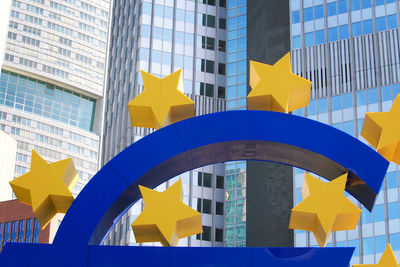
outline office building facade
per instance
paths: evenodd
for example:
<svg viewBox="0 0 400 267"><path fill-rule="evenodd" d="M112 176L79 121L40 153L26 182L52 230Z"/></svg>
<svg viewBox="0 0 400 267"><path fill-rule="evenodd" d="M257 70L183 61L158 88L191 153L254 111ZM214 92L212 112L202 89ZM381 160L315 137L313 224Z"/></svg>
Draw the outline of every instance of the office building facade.
<svg viewBox="0 0 400 267"><path fill-rule="evenodd" d="M21 203L17 200L10 200L6 201L0 202L0 252L7 242L28 243L51 243L59 223L56 217L43 229L41 229L38 221L35 217L31 207Z"/></svg>
<svg viewBox="0 0 400 267"><path fill-rule="evenodd" d="M105 120L102 159L102 165L132 143L153 131L149 129L131 127L127 104L144 89L140 69L149 72L161 78L179 69L183 69L184 92L195 102L196 115L200 115L225 110L226 36L226 2L211 0L198 1L182 0L148 0L138 1L131 0L127 1L114 1L110 35L108 74L106 88ZM223 246L224 208L224 164L216 164L211 166L206 166L181 175L160 186L158 190L163 190L178 179L182 178L186 204L203 213L203 234L180 240L180 246ZM142 203L137 203L125 214L110 232L104 243L114 245L136 245L130 225L142 210ZM204 129L205 132L213 129Z"/></svg>
<svg viewBox="0 0 400 267"><path fill-rule="evenodd" d="M72 157L80 177L73 193L77 194L98 169L99 142L102 125L103 88L105 68L105 61L109 14L109 0L93 1L85 0L12 0L9 19L3 64L0 79L0 128L18 141L17 150L15 178L29 171L31 153L33 149L50 162Z"/></svg>
<svg viewBox="0 0 400 267"><path fill-rule="evenodd" d="M388 111L400 90L399 25L399 0L306 0L302 1L290 0L292 63L293 72L313 81L310 105L308 107L294 112L294 114L307 117L333 126L365 142L360 135L366 112ZM400 233L398 165L391 163L382 189L371 213L354 201L363 210L357 229L349 231L341 231L333 234L328 246L353 246L357 247L351 263L369 264L378 262L388 242L390 242L397 258L400 259ZM301 231L295 231L295 246L313 246L317 244L312 234ZM303 171L296 169L294 182L295 204L301 200L301 188L304 177Z"/></svg>

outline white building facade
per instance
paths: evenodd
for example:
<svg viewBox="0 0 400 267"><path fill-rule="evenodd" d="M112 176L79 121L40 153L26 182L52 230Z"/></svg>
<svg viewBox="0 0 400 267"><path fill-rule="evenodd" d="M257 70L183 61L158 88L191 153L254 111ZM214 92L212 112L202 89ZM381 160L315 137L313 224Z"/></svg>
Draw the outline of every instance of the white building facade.
<svg viewBox="0 0 400 267"><path fill-rule="evenodd" d="M0 128L18 141L15 172L15 177L29 171L31 151L34 150L51 163L72 156L80 178L73 192L77 194L98 169L99 144L102 120L103 90L110 0L12 0L3 64L0 79Z"/></svg>

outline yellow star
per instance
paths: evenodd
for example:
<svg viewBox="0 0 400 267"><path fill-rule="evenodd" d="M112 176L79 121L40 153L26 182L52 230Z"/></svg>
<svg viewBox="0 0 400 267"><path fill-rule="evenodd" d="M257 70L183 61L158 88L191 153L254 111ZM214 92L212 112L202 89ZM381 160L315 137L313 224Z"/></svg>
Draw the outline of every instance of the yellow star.
<svg viewBox="0 0 400 267"><path fill-rule="evenodd" d="M145 205L145 209L133 223L132 228L137 242L141 243L148 242L160 242L164 246L176 246L181 238L197 234L202 233L201 214L183 203L182 184L180 180L174 184L163 192L158 192L142 186L139 186Z"/></svg>
<svg viewBox="0 0 400 267"><path fill-rule="evenodd" d="M288 113L294 110L307 106L309 103L311 88L311 82L291 72L290 53L287 53L286 55L273 65L269 65L253 61L250 61L250 85L252 90L247 97L247 106L249 110L264 110Z"/></svg>
<svg viewBox="0 0 400 267"><path fill-rule="evenodd" d="M388 244L383 254L378 263L379 264L369 264L353 265L353 267L394 267L398 267L399 266L396 259L390 244Z"/></svg>
<svg viewBox="0 0 400 267"><path fill-rule="evenodd" d="M194 102L183 94L183 84L181 76L182 71L181 69L161 79L146 72L142 71L142 74L144 86L144 91L128 103L128 105L132 126L152 128L158 129L181 120L195 116L194 106Z"/></svg>
<svg viewBox="0 0 400 267"><path fill-rule="evenodd" d="M395 100L389 112L380 112L366 113L362 130L361 135L363 137L375 148L376 148L378 153L380 154L389 161L392 161L400 165L400 96L398 95Z"/></svg>
<svg viewBox="0 0 400 267"><path fill-rule="evenodd" d="M34 151L32 151L31 166L29 172L9 182L18 200L22 203L32 206L33 211L43 230L46 226L57 213L66 213L74 199L70 191L72 190L78 178L78 177L75 167L71 158L55 162L49 164Z"/></svg>
<svg viewBox="0 0 400 267"><path fill-rule="evenodd" d="M355 229L361 212L362 211L343 195L347 179L347 173L327 183L320 181L306 172L302 191L303 201L293 208L291 212L290 224L289 228L294 229L312 231L320 247L326 246L332 232L335 231Z"/></svg>

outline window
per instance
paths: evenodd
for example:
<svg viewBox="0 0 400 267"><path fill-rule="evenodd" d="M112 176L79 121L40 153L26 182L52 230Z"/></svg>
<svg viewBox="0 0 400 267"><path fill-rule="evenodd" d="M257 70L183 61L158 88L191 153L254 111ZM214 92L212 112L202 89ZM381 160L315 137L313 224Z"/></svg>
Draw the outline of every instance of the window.
<svg viewBox="0 0 400 267"><path fill-rule="evenodd" d="M362 34L361 23L362 22L356 22L352 24L352 32L353 36L360 36Z"/></svg>
<svg viewBox="0 0 400 267"><path fill-rule="evenodd" d="M305 45L306 47L313 46L314 44L314 32L309 32L311 33L306 33L305 36Z"/></svg>
<svg viewBox="0 0 400 267"><path fill-rule="evenodd" d="M226 29L226 19L224 18L219 18L219 28L222 29Z"/></svg>
<svg viewBox="0 0 400 267"><path fill-rule="evenodd" d="M17 231L18 221L14 221L12 222L11 231L11 235L10 242L16 242L17 240Z"/></svg>
<svg viewBox="0 0 400 267"><path fill-rule="evenodd" d="M218 202L217 200L216 205L216 214L219 215L223 215L224 205L224 203L222 202Z"/></svg>
<svg viewBox="0 0 400 267"><path fill-rule="evenodd" d="M202 72L213 73L215 72L214 67L214 61L211 60L201 59L201 70Z"/></svg>
<svg viewBox="0 0 400 267"><path fill-rule="evenodd" d="M211 241L211 227L209 226L203 226L203 232L202 234L198 234L196 235L196 239L200 240Z"/></svg>
<svg viewBox="0 0 400 267"><path fill-rule="evenodd" d="M219 0L219 6L222 7L226 7L226 0Z"/></svg>
<svg viewBox="0 0 400 267"><path fill-rule="evenodd" d="M226 75L225 74L226 65L223 63L219 63L218 66L218 74L222 75Z"/></svg>
<svg viewBox="0 0 400 267"><path fill-rule="evenodd" d="M364 34L369 34L373 32L373 24L372 20L366 20L362 22L363 26L363 30Z"/></svg>
<svg viewBox="0 0 400 267"><path fill-rule="evenodd" d="M218 176L217 174L216 179L216 187L220 189L224 189L224 176Z"/></svg>
<svg viewBox="0 0 400 267"><path fill-rule="evenodd" d="M300 15L299 11L293 11L292 14L292 21L293 25L295 23L299 23L300 21Z"/></svg>
<svg viewBox="0 0 400 267"><path fill-rule="evenodd" d="M329 42L336 41L338 40L338 32L337 27L332 27L334 28L329 28L328 30L328 34Z"/></svg>
<svg viewBox="0 0 400 267"><path fill-rule="evenodd" d="M215 231L215 241L218 242L223 242L223 229L216 228Z"/></svg>
<svg viewBox="0 0 400 267"><path fill-rule="evenodd" d="M337 2L338 6L338 13L341 14L347 13L347 0L340 0Z"/></svg>
<svg viewBox="0 0 400 267"><path fill-rule="evenodd" d="M226 52L226 41L220 40L219 39L218 51L225 52Z"/></svg>
<svg viewBox="0 0 400 267"><path fill-rule="evenodd" d="M200 95L204 95L206 96L213 97L214 95L214 85L212 84L205 83L201 82L200 85Z"/></svg>
<svg viewBox="0 0 400 267"><path fill-rule="evenodd" d="M377 31L381 31L386 30L386 24L385 17L380 17L376 18L376 25Z"/></svg>
<svg viewBox="0 0 400 267"><path fill-rule="evenodd" d="M304 11L304 19L305 23L306 21L310 21L314 19L313 10L313 8L311 7L309 8L305 8Z"/></svg>
<svg viewBox="0 0 400 267"><path fill-rule="evenodd" d="M218 89L218 98L225 99L225 87L223 87L219 86Z"/></svg>
<svg viewBox="0 0 400 267"><path fill-rule="evenodd" d="M4 232L3 241L6 242L6 241L8 242L9 241L10 233L10 222L5 222L4 225Z"/></svg>
<svg viewBox="0 0 400 267"><path fill-rule="evenodd" d="M315 34L315 40L316 44L321 44L325 42L325 35L324 30L318 30L320 31L316 31Z"/></svg>
<svg viewBox="0 0 400 267"><path fill-rule="evenodd" d="M297 49L300 48L301 45L300 40L301 42L300 36L293 36L292 43L292 47L293 49Z"/></svg>
<svg viewBox="0 0 400 267"><path fill-rule="evenodd" d="M324 17L324 12L323 5L319 5L314 7L315 19L319 19Z"/></svg>
<svg viewBox="0 0 400 267"><path fill-rule="evenodd" d="M360 9L360 0L350 0L351 11L361 10Z"/></svg>
<svg viewBox="0 0 400 267"><path fill-rule="evenodd" d="M370 8L371 6L371 0L362 0L361 5L362 3L362 7L363 9L366 8Z"/></svg>
<svg viewBox="0 0 400 267"><path fill-rule="evenodd" d="M202 14L202 25L204 26L211 27L215 28L215 16L212 15Z"/></svg>
<svg viewBox="0 0 400 267"><path fill-rule="evenodd" d="M347 25L343 25L339 26L339 38L340 40L345 39L347 39L349 36L348 25L346 24Z"/></svg>
<svg viewBox="0 0 400 267"><path fill-rule="evenodd" d="M25 226L25 220L20 220L19 223L18 239L19 244L24 242Z"/></svg>
<svg viewBox="0 0 400 267"><path fill-rule="evenodd" d="M332 16L337 15L337 2L335 1L336 2L327 3L327 12L328 16Z"/></svg>
<svg viewBox="0 0 400 267"><path fill-rule="evenodd" d="M389 15L391 16L387 16L387 27L388 29L392 29L397 28L397 16L395 15Z"/></svg>
<svg viewBox="0 0 400 267"><path fill-rule="evenodd" d="M34 243L38 243L39 233L39 231L40 227L37 219L35 217L34 221L34 225L33 240L32 242Z"/></svg>
<svg viewBox="0 0 400 267"><path fill-rule="evenodd" d="M202 0L202 3L205 4L215 6L216 4L216 0Z"/></svg>

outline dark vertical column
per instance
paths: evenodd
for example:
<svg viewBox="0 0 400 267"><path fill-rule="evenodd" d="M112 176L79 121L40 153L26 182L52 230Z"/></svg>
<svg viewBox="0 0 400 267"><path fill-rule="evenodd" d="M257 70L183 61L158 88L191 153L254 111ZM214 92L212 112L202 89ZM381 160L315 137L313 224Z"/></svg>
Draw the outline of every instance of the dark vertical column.
<svg viewBox="0 0 400 267"><path fill-rule="evenodd" d="M293 168L285 165L266 162L256 161L247 161L247 182L246 225L246 245L250 247L294 247L294 235L293 230L288 229L290 215L290 211L293 206ZM247 0L247 47L248 59L269 64L273 64L290 51L290 29L289 0Z"/></svg>

